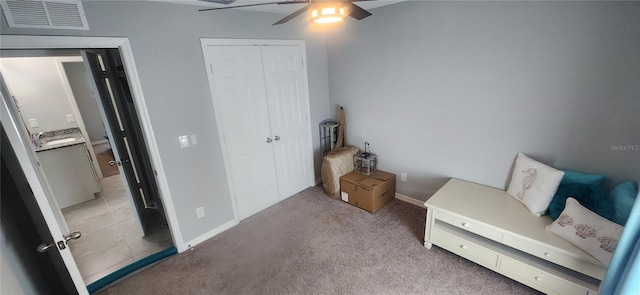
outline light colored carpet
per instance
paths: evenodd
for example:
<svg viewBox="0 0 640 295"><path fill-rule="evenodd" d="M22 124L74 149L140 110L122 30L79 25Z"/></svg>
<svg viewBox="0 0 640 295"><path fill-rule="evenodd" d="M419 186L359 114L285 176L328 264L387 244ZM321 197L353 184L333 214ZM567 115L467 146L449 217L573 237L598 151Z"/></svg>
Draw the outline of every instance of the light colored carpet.
<svg viewBox="0 0 640 295"><path fill-rule="evenodd" d="M394 200L374 215L353 206L330 198L317 186L306 190L243 221L237 226L197 246L194 250L173 256L125 279L104 290L99 294L539 294L532 289L434 246L430 251L423 247L425 209Z"/></svg>

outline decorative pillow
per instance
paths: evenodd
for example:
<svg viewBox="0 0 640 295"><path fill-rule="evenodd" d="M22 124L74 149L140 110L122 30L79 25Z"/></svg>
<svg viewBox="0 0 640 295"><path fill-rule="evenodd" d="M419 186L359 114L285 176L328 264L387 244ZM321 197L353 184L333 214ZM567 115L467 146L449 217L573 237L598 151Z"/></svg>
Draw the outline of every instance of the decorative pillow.
<svg viewBox="0 0 640 295"><path fill-rule="evenodd" d="M589 174L573 171L567 170L562 171L565 173L562 179L561 184L566 184L577 183L586 184L601 185L606 178L606 175L600 174Z"/></svg>
<svg viewBox="0 0 640 295"><path fill-rule="evenodd" d="M624 226L625 225L636 198L638 194L638 190L635 181L627 181L620 184L613 189L609 194L609 198L613 204L615 211L614 216L612 220L617 223Z"/></svg>
<svg viewBox="0 0 640 295"><path fill-rule="evenodd" d="M582 206L574 199L570 197L566 201L566 205L564 210L558 218L553 223L546 226L545 228L550 231L585 251L601 262L606 266L608 266L621 234L623 230L622 226L607 220L592 212Z"/></svg>
<svg viewBox="0 0 640 295"><path fill-rule="evenodd" d="M536 216L542 216L546 211L562 179L564 172L551 167L530 158L523 153L519 152L517 157L509 186L507 190L507 193L521 202Z"/></svg>
<svg viewBox="0 0 640 295"><path fill-rule="evenodd" d="M605 190L599 185L575 183L565 184L561 183L549 207L549 214L552 219L557 219L565 208L565 204L568 197L572 197L576 200L583 206L589 210L609 220L613 221L615 213L614 206L610 199L608 198Z"/></svg>

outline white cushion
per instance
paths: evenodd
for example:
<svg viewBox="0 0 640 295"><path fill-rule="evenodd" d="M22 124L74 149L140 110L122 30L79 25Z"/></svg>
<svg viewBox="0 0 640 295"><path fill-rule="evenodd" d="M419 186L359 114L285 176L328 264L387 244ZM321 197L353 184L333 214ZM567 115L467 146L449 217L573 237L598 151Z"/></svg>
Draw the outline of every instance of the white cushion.
<svg viewBox="0 0 640 295"><path fill-rule="evenodd" d="M507 190L507 193L521 202L536 216L541 216L546 212L559 185L563 177L564 172L534 160L519 151L516 159L514 168L509 186Z"/></svg>
<svg viewBox="0 0 640 295"><path fill-rule="evenodd" d="M623 230L623 227L600 216L584 207L572 197L567 198L565 208L557 219L553 223L546 226L545 228L585 251L601 262L606 266L608 266L621 234Z"/></svg>

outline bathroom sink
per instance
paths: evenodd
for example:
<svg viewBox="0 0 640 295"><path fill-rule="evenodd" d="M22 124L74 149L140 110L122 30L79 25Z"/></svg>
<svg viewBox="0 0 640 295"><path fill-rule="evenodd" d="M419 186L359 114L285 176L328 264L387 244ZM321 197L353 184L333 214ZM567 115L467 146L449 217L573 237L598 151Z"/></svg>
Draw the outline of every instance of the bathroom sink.
<svg viewBox="0 0 640 295"><path fill-rule="evenodd" d="M61 138L63 139L58 139L45 142L44 145L45 146L61 144L66 143L72 142L76 140L75 138Z"/></svg>

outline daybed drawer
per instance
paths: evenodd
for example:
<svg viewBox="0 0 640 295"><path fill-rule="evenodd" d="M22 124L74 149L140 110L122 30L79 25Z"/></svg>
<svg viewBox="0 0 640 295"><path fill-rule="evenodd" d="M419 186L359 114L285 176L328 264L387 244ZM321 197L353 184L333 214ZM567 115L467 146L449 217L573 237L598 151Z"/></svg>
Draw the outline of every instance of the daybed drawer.
<svg viewBox="0 0 640 295"><path fill-rule="evenodd" d="M498 254L474 243L447 232L439 228L434 228L432 240L435 244L453 253L484 266L493 268L497 266Z"/></svg>
<svg viewBox="0 0 640 295"><path fill-rule="evenodd" d="M507 234L505 234L503 240L504 244L514 248L549 261L554 263L601 280L602 280L606 271L602 266L599 266L584 260L581 260L558 251L530 241L526 241L521 238Z"/></svg>
<svg viewBox="0 0 640 295"><path fill-rule="evenodd" d="M502 256L499 268L501 269L511 277L538 290L544 290L545 293L566 295L564 294L577 294L586 295L589 290L586 289L571 283L561 278L556 277L529 265L513 259L506 256Z"/></svg>
<svg viewBox="0 0 640 295"><path fill-rule="evenodd" d="M465 230L482 236L496 241L501 241L502 237L502 233L485 225L474 220L463 217L449 213L445 211L437 210L435 213L435 218L457 227Z"/></svg>

